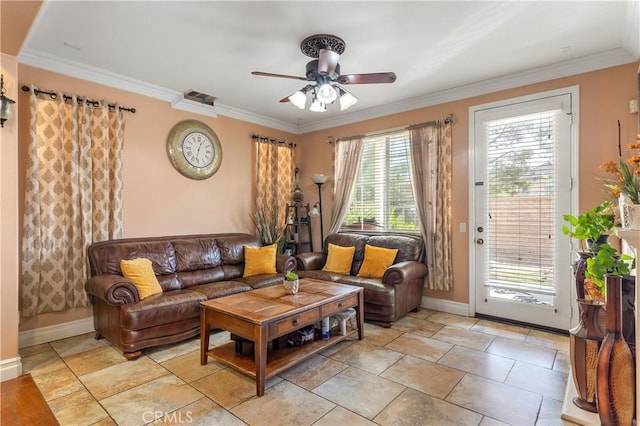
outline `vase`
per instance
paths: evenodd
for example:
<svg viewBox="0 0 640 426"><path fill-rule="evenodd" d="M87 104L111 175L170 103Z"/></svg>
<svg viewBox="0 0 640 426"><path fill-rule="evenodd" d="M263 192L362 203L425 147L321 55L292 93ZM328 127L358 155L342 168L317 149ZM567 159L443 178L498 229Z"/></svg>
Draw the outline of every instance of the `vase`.
<svg viewBox="0 0 640 426"><path fill-rule="evenodd" d="M597 389L596 394L599 417L602 425L632 425L634 417L635 401L635 372L633 356L629 347L623 336L622 329L622 276L606 275L606 331L598 357L596 380Z"/></svg>
<svg viewBox="0 0 640 426"><path fill-rule="evenodd" d="M603 302L578 299L579 317L579 322L577 326L570 330L570 357L571 369L577 393L572 402L581 409L591 412L597 412L596 397L596 373L598 354L604 334L603 328L604 318Z"/></svg>
<svg viewBox="0 0 640 426"><path fill-rule="evenodd" d="M618 199L618 203L620 212L621 227L625 229L640 230L640 204L636 204L632 203L628 196L621 194Z"/></svg>
<svg viewBox="0 0 640 426"><path fill-rule="evenodd" d="M296 280L284 280L283 284L285 292L285 293L290 294L292 295L297 293L299 289L299 279L294 279Z"/></svg>

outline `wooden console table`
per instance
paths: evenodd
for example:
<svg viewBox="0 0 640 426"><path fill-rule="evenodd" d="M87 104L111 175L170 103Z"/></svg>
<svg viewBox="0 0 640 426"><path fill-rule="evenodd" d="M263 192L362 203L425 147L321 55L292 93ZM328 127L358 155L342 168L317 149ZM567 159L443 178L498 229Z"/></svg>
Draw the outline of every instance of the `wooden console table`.
<svg viewBox="0 0 640 426"><path fill-rule="evenodd" d="M209 356L255 379L257 396L263 396L266 379L275 375L348 337L355 331L346 335L333 335L327 340L315 340L298 347L289 347L268 351L268 342L298 329L318 322L322 319L352 307L356 308L358 339L363 340L363 323L364 311L363 288L312 279L301 279L298 293L294 295L285 294L283 286L278 285L210 300L201 303L201 364L206 366ZM220 328L250 341L254 342L254 357L243 356L235 352L235 343L231 342L209 350L209 338L212 327Z"/></svg>

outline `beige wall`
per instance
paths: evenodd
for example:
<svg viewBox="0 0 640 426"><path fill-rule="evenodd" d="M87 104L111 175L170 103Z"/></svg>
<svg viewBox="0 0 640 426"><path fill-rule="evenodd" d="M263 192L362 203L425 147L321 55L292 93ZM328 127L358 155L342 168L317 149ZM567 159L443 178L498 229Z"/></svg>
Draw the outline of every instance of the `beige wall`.
<svg viewBox="0 0 640 426"><path fill-rule="evenodd" d="M468 223L468 191L469 107L490 102L576 85L580 87L579 165L580 169L580 210L584 211L601 202L606 196L598 176L604 176L598 167L603 161L617 158L617 119L621 122L623 144L632 142L637 131L637 114L629 114L628 101L638 97L636 73L638 63L625 65L471 98L320 131L304 135L303 142L304 154L301 164L301 180L305 194L317 194L317 189L310 179L311 174L318 172L332 175L332 146L326 142L329 135L335 138L384 130L437 119L452 113L456 119L452 127L453 139L453 193L452 206L454 281L454 289L450 291L425 291L424 295L465 303L469 303L469 233L460 233L457 226L462 222ZM331 204L331 180L323 192L325 230L329 228ZM320 235L315 220L314 236Z"/></svg>
<svg viewBox="0 0 640 426"><path fill-rule="evenodd" d="M173 109L166 102L27 66L20 65L18 69L20 86L33 84L37 87L101 99L136 108L136 114L127 113L126 117L123 178L124 182L124 237L151 236L222 232L253 232L249 215L253 208L254 192L254 143L250 135L261 134L299 143L300 136L221 116L213 118ZM169 161L166 151L167 134L174 125L183 119L197 119L211 127L221 141L223 156L220 168L211 178L200 181L188 179L177 172ZM19 225L21 229L24 180L29 121L29 94L21 91L18 97L21 119L19 125L19 192L18 201L20 208ZM20 325L22 331L89 317L91 309L73 309L66 312L23 318Z"/></svg>

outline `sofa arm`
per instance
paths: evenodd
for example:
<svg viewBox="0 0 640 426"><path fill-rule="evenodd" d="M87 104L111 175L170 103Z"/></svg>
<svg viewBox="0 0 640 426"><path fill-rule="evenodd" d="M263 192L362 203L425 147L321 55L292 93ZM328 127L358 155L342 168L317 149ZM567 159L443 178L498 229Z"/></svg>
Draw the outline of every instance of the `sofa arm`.
<svg viewBox="0 0 640 426"><path fill-rule="evenodd" d="M382 284L397 285L413 279L426 277L428 271L425 264L415 261L404 261L393 265L386 269L382 279Z"/></svg>
<svg viewBox="0 0 640 426"><path fill-rule="evenodd" d="M325 254L321 252L307 252L296 255L297 269L301 271L320 270L324 267L327 258Z"/></svg>
<svg viewBox="0 0 640 426"><path fill-rule="evenodd" d="M296 259L292 256L284 254L276 254L276 270L280 273L284 273L296 269Z"/></svg>
<svg viewBox="0 0 640 426"><path fill-rule="evenodd" d="M89 295L99 298L112 305L122 305L134 303L140 301L139 292L133 283L120 275L110 274L102 274L89 278L85 285L85 289Z"/></svg>

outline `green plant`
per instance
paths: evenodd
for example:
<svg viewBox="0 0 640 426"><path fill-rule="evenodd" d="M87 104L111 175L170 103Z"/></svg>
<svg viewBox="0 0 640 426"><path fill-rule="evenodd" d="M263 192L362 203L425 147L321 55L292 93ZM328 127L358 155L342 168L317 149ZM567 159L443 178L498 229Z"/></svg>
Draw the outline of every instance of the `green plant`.
<svg viewBox="0 0 640 426"><path fill-rule="evenodd" d="M616 250L607 243L599 244L598 252L586 259L587 265L585 276L586 279L590 279L600 288L601 294L605 295L605 275L629 275L631 269L635 268L635 258L626 254L618 254Z"/></svg>
<svg viewBox="0 0 640 426"><path fill-rule="evenodd" d="M564 234L576 239L580 241L583 250L587 249L584 244L589 241L594 243L603 235L608 235L615 224L614 219L614 215L610 213L611 203L607 201L593 208L587 212L578 216L568 215L563 215L563 219L568 222L571 226L563 225L562 229ZM594 252L598 252L598 247L594 244L590 251Z"/></svg>
<svg viewBox="0 0 640 426"><path fill-rule="evenodd" d="M294 281L300 277L293 271L289 271L284 275L285 280L290 281Z"/></svg>
<svg viewBox="0 0 640 426"><path fill-rule="evenodd" d="M260 238L263 245L270 245L275 243L279 243L282 241L286 224L281 216L279 207L268 207L265 206L257 208L255 213L250 216L258 235Z"/></svg>

